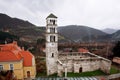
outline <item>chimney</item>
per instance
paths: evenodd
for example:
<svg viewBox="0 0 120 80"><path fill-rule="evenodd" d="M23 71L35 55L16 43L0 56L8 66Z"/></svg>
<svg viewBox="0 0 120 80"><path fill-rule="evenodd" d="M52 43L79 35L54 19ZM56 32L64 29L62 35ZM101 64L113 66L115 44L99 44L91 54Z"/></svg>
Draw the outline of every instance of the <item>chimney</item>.
<svg viewBox="0 0 120 80"><path fill-rule="evenodd" d="M13 41L13 44L17 45L17 41Z"/></svg>

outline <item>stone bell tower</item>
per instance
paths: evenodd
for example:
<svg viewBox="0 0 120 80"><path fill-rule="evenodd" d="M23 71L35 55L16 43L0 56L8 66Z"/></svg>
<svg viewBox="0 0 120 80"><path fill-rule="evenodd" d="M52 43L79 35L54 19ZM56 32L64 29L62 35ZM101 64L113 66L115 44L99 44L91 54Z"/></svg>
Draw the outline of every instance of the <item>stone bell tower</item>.
<svg viewBox="0 0 120 80"><path fill-rule="evenodd" d="M57 73L57 66L58 52L58 41L57 26L57 17L55 15L51 14L46 18L46 61L47 71L47 75L51 75L52 74Z"/></svg>

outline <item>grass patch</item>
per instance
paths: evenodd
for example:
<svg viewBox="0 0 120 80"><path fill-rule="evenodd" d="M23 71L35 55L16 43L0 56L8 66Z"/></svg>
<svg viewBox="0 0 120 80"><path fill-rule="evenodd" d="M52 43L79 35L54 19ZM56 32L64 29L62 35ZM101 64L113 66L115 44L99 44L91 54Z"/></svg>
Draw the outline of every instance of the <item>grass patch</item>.
<svg viewBox="0 0 120 80"><path fill-rule="evenodd" d="M81 77L89 76L93 76L106 75L105 73L100 70L97 70L88 72L77 73L69 72L67 73L67 77L78 77L83 76ZM64 74L63 73L63 75L64 75Z"/></svg>
<svg viewBox="0 0 120 80"><path fill-rule="evenodd" d="M92 71L79 73L68 72L67 75L67 77L82 77L91 76L95 76L106 75L108 75L103 72L104 71L98 70L94 70L96 71ZM46 72L41 72L43 73L37 73L36 77L58 77L57 73L47 76ZM111 66L110 73L111 74L113 74L120 73L120 70L119 70L113 66ZM63 78L65 74L66 73L63 73Z"/></svg>
<svg viewBox="0 0 120 80"><path fill-rule="evenodd" d="M54 74L47 76L50 77L58 77L56 72L55 74L54 72Z"/></svg>
<svg viewBox="0 0 120 80"><path fill-rule="evenodd" d="M113 66L111 66L110 73L111 74L113 74L120 73L120 70L119 70Z"/></svg>
<svg viewBox="0 0 120 80"><path fill-rule="evenodd" d="M58 77L57 74L58 73L55 73L51 75L47 76L47 73L37 73L36 77Z"/></svg>
<svg viewBox="0 0 120 80"><path fill-rule="evenodd" d="M48 75L45 73L37 73L36 77L46 77Z"/></svg>

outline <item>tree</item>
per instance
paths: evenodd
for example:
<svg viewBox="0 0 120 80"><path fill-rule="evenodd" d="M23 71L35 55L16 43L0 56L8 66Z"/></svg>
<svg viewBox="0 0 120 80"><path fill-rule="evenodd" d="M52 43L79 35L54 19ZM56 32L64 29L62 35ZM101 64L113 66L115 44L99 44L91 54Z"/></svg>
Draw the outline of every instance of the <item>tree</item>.
<svg viewBox="0 0 120 80"><path fill-rule="evenodd" d="M44 38L39 38L37 41L36 45L36 49L35 52L36 50L36 55L40 53L42 53L40 54L43 56L45 56L45 54L42 54L43 52L44 53L45 46L45 42L46 42Z"/></svg>
<svg viewBox="0 0 120 80"><path fill-rule="evenodd" d="M45 39L44 38L40 38L37 40L37 44L44 45L45 43Z"/></svg>
<svg viewBox="0 0 120 80"><path fill-rule="evenodd" d="M113 57L120 57L120 41L118 41L112 51L113 53Z"/></svg>

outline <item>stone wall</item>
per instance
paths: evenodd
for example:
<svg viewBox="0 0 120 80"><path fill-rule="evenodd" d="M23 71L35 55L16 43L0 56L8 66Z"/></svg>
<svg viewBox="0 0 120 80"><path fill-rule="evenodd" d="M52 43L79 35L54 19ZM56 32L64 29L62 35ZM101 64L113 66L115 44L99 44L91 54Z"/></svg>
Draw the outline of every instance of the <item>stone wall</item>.
<svg viewBox="0 0 120 80"><path fill-rule="evenodd" d="M111 63L112 62L103 58L102 59L100 63L100 69L104 72L108 74L110 73Z"/></svg>
<svg viewBox="0 0 120 80"><path fill-rule="evenodd" d="M79 73L80 71L80 68L82 68L82 71L81 72L92 71L96 70L100 68L99 63L100 65L100 60L93 60L95 61L87 60L88 61L84 60L86 61L82 61L76 62L74 64L74 72L77 73L75 72Z"/></svg>
<svg viewBox="0 0 120 80"><path fill-rule="evenodd" d="M94 71L95 70L100 69L100 59L92 59L94 60L86 59L80 59L76 60L72 59L67 59L67 61L65 60L60 61L62 62L62 63L67 65L67 70L68 72L72 72L79 73L80 68L82 68L82 72L90 71ZM57 67L60 68L60 66Z"/></svg>
<svg viewBox="0 0 120 80"><path fill-rule="evenodd" d="M84 54L86 55L80 55L82 54L75 56L77 55L68 55L60 56L59 58L62 64L66 64L67 68L67 72L72 72L77 73L89 71L92 71L100 69L104 72L106 73L110 73L109 72L111 65L111 61L102 57L96 55L91 53L87 53L90 55ZM62 71L63 73L64 71L64 67L62 65L58 65L58 72ZM91 55L93 56L88 56Z"/></svg>

